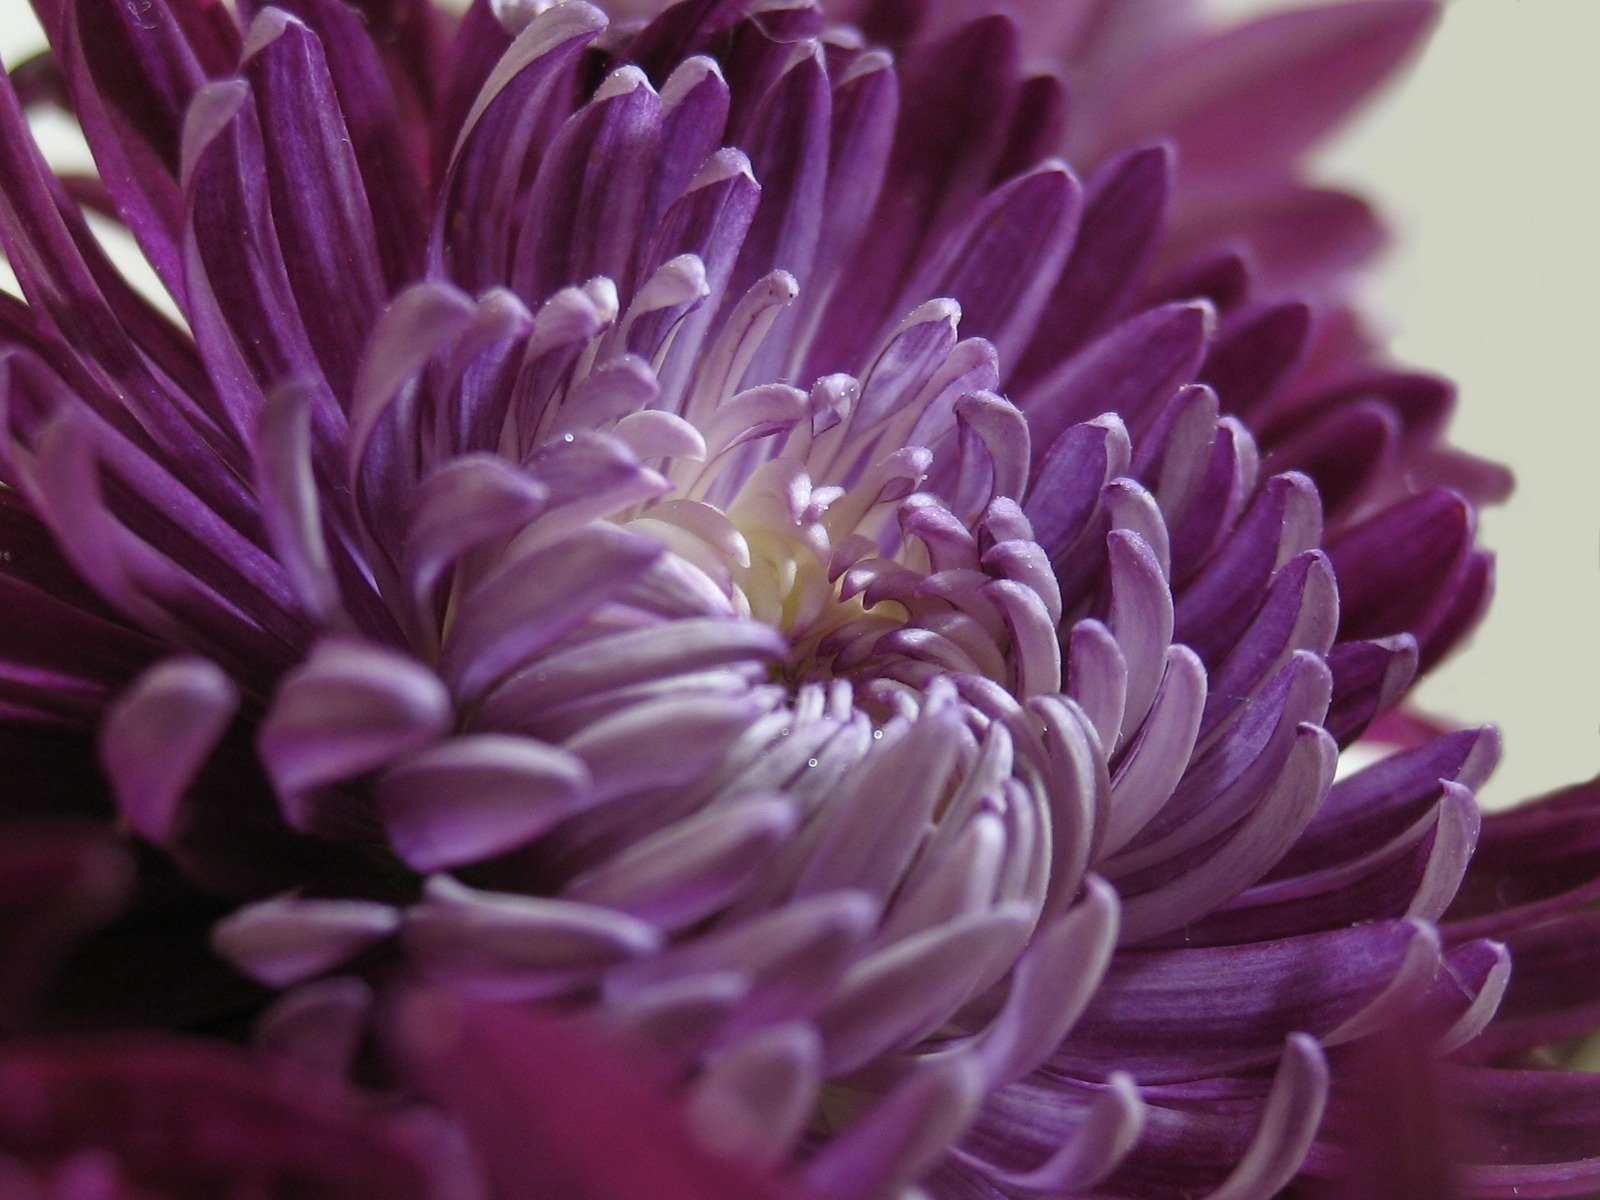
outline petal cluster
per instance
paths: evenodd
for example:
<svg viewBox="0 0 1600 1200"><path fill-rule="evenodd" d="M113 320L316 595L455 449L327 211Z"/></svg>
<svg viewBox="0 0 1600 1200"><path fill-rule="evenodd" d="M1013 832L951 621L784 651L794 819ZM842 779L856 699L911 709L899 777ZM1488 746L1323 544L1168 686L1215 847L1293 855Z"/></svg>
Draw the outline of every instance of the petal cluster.
<svg viewBox="0 0 1600 1200"><path fill-rule="evenodd" d="M1337 756L1471 627L1491 584L1466 498L1426 480L1453 477L1486 496L1500 477L1435 446L1450 392L1435 380L1381 365L1348 320L1342 280L1365 252L1370 216L1278 173L1405 55L1426 6L1362 4L1210 40L1154 29L1140 68L1181 82L1070 121L1058 79L1026 74L1018 25L1003 16L925 27L807 4L692 1L619 25L588 3L473 6L442 53L443 18L420 3L363 15L335 0L224 9L157 0L144 12L78 0L42 7L69 103L100 163L99 185L178 305L179 325L122 280L28 132L19 91L0 86L0 235L27 299L0 301L2 593L45 638L0 633L0 704L45 764L78 763L66 805L116 817L163 858L144 872L193 902L214 953L277 997L256 1028L275 1053L345 1071L366 1055L467 1126L501 1195L532 1186L485 1080L530 1088L512 1068L543 1035L519 1015L438 998L546 1006L653 1051L703 1151L821 1197L1275 1194L1312 1162L1339 1048L1414 1012L1441 1051L1480 1035L1507 984L1495 931L1438 932L1480 832L1472 793L1497 754L1491 732L1455 733L1334 783ZM1271 72L1293 101L1258 158L1235 162L1245 62ZM1314 26L1350 74L1295 75L1292 33ZM1132 43L1115 21L1066 55L1087 80ZM235 975L221 1010L262 996ZM460 1036L430 1042L419 1011Z"/></svg>

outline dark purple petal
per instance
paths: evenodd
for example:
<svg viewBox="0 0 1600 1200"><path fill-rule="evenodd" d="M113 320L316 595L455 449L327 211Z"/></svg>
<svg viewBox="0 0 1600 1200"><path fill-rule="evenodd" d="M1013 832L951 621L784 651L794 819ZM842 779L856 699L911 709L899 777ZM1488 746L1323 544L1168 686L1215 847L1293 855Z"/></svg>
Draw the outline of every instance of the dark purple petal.
<svg viewBox="0 0 1600 1200"><path fill-rule="evenodd" d="M1067 1073L1092 1078L1123 1068L1150 1082L1198 1078L1271 1062L1288 1032L1304 1029L1328 1045L1362 1035L1414 1000L1433 978L1440 956L1437 937L1428 927L1403 920L1237 946L1119 953L1095 998L1051 1062Z"/></svg>

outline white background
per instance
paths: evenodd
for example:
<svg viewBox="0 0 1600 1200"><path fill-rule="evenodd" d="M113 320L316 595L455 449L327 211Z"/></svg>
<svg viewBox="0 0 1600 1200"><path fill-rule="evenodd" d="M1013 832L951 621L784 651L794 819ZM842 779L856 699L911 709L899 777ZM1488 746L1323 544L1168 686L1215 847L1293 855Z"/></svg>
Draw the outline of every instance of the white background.
<svg viewBox="0 0 1600 1200"><path fill-rule="evenodd" d="M1460 445L1512 464L1520 480L1512 502L1484 517L1483 538L1500 556L1499 598L1475 642L1419 689L1422 705L1471 722L1495 720L1505 732L1508 756L1485 796L1500 804L1600 772L1600 389L1596 383L1600 341L1600 75L1593 67L1594 46L1600 45L1600 4L1592 0L1454 0L1426 56L1410 78L1327 155L1325 176L1375 194L1403 232L1399 246L1373 289L1373 303L1392 323L1398 357L1457 378L1464 398L1454 431ZM0 55L10 65L40 44L26 0L0 0ZM1242 12L1270 7L1259 0L1213 0L1220 10Z"/></svg>

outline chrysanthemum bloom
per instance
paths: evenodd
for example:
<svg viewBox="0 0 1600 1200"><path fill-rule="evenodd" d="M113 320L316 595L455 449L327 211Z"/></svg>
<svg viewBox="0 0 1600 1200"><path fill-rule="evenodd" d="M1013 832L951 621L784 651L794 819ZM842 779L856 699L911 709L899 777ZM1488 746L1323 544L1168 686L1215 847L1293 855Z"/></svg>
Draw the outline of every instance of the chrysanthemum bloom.
<svg viewBox="0 0 1600 1200"><path fill-rule="evenodd" d="M95 192L46 169L11 88L0 89L0 235L29 302L0 305L5 354L3 702L23 807L97 811L91 737L119 818L163 857L144 866L165 897L70 962L58 999L91 1020L132 975L178 987L190 1024L241 1025L262 996L239 978L118 969L118 957L205 924L217 953L283 997L257 1023L261 1039L292 1057L347 1057L366 1029L366 986L404 995L418 980L478 999L554 1005L657 1048L707 1149L829 1198L1062 1194L1271 1196L1296 1175L1320 1126L1333 1049L1420 1005L1440 1049L1477 1035L1506 983L1505 951L1483 938L1443 946L1435 927L1462 876L1479 824L1471 793L1496 754L1491 734L1458 734L1332 785L1336 755L1472 624L1489 586L1464 499L1441 489L1410 496L1394 464L1429 459L1447 394L1334 347L1300 371L1307 311L1277 296L1243 308L1245 260L1152 283L1147 258L1209 264L1220 247L1162 242L1163 151L1110 152L1085 186L1057 159L1061 109L1021 73L1015 27L986 18L892 59L805 4L691 0L634 30L583 3L472 8L436 75L426 7L357 11L327 0L228 11L207 4L41 6L106 195L174 297L185 326L170 324L110 267L68 196ZM382 1070L444 1102L459 1095L402 1019ZM1333 9L1389 46L1390 67L1419 28L1413 4ZM1354 99L1333 69L1286 111L1338 116ZM1161 118L1203 145L1229 122L1181 105ZM1265 470L1247 420L1276 448Z"/></svg>

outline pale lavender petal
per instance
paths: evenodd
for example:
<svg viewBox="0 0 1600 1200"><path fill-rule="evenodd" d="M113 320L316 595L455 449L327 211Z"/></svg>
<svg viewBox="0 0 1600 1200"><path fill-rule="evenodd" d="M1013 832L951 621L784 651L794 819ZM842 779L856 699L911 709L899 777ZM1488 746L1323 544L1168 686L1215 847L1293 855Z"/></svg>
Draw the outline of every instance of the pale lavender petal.
<svg viewBox="0 0 1600 1200"><path fill-rule="evenodd" d="M567 751L528 739L488 734L455 738L391 766L374 785L378 808L396 853L411 867L426 872L477 862L517 848L589 805L589 774L580 759Z"/></svg>
<svg viewBox="0 0 1600 1200"><path fill-rule="evenodd" d="M174 658L151 668L124 693L108 716L100 736L100 756L116 793L119 810L136 832L155 843L166 844L173 838L183 796L233 719L239 705L238 691L223 671L207 661Z"/></svg>
<svg viewBox="0 0 1600 1200"><path fill-rule="evenodd" d="M388 905L356 900L307 899L291 895L275 898L244 907L214 926L211 943L218 954L252 977L277 987L302 982L342 965L372 945L394 936L401 928L401 913Z"/></svg>

